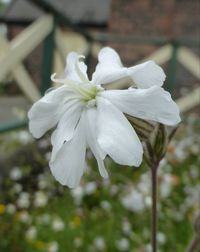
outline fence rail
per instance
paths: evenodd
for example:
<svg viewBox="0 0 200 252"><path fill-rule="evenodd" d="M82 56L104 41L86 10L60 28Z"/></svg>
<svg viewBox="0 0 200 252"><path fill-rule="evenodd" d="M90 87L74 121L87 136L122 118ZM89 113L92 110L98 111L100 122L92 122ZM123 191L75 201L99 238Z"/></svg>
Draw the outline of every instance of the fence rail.
<svg viewBox="0 0 200 252"><path fill-rule="evenodd" d="M32 1L39 5L51 14L46 14L25 29L9 43L5 37L0 36L0 82L10 73L16 81L22 91L31 102L37 101L40 97L50 85L50 81L49 77L52 72L54 57L59 64L60 68L64 68L66 54L71 51L75 50L82 54L89 55L97 57L98 53L102 46L101 43L108 41L135 43L148 43L161 46L155 52L139 62L140 63L147 60L154 60L159 66L169 61L168 74L168 89L172 90L173 87L177 61L184 66L187 71L188 71L200 81L200 60L187 46L197 46L197 41L182 40L174 41L170 41L166 39L150 39L140 38L128 35L128 36L100 33L90 33L71 24L69 20L56 10L52 9L52 7L47 1L42 0ZM40 91L36 86L22 62L28 56L30 52L38 46L42 41L44 46L42 80ZM199 104L199 99L200 88L194 89L188 95L178 100L178 104L182 112L185 112ZM26 125L27 121L26 120L0 124L0 132L20 127ZM108 84L108 88L125 88L128 84L128 80L125 78L117 82ZM62 23L71 27L71 31L65 32L58 27Z"/></svg>

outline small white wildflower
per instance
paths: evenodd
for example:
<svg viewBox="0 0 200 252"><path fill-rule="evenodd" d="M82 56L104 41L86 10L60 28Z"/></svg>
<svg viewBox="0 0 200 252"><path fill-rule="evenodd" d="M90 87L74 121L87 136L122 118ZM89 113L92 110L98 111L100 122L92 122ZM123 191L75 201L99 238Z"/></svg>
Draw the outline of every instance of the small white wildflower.
<svg viewBox="0 0 200 252"><path fill-rule="evenodd" d="M123 251L129 251L130 247L130 243L128 239L124 238L121 239L116 241L116 246L118 250Z"/></svg>
<svg viewBox="0 0 200 252"><path fill-rule="evenodd" d="M103 237L97 237L95 238L93 243L95 248L99 251L101 251L105 250L106 244L105 246L105 241Z"/></svg>
<svg viewBox="0 0 200 252"><path fill-rule="evenodd" d="M15 167L11 170L10 174L10 178L13 180L17 180L21 179L22 175L21 169L19 167Z"/></svg>
<svg viewBox="0 0 200 252"><path fill-rule="evenodd" d="M48 245L47 252L58 252L59 248L59 246L58 242L54 241L50 242Z"/></svg>
<svg viewBox="0 0 200 252"><path fill-rule="evenodd" d="M169 196L171 192L172 188L172 182L171 175L169 174L165 174L162 176L162 180L160 186L160 194L161 198L165 198Z"/></svg>
<svg viewBox="0 0 200 252"><path fill-rule="evenodd" d="M30 197L28 193L26 192L21 192L17 201L17 203L18 207L23 208L28 208L30 205Z"/></svg>
<svg viewBox="0 0 200 252"><path fill-rule="evenodd" d="M152 252L152 248L151 244L147 244L145 247L145 252Z"/></svg>
<svg viewBox="0 0 200 252"><path fill-rule="evenodd" d="M163 244L167 243L166 242L166 235L164 233L158 232L157 235L157 239L158 243Z"/></svg>
<svg viewBox="0 0 200 252"><path fill-rule="evenodd" d="M48 198L44 192L40 191L39 191L35 193L34 204L35 207L43 207L47 204L48 200Z"/></svg>
<svg viewBox="0 0 200 252"><path fill-rule="evenodd" d="M111 204L107 201L104 200L100 202L100 206L104 209L106 210L110 210L111 208Z"/></svg>
<svg viewBox="0 0 200 252"><path fill-rule="evenodd" d="M26 231L25 236L27 240L34 240L36 238L37 234L37 230L35 226L30 226L32 227L28 227L30 228Z"/></svg>
<svg viewBox="0 0 200 252"><path fill-rule="evenodd" d="M94 182L90 182L86 184L84 188L84 190L85 194L89 195L94 193L96 191L97 187L96 183Z"/></svg>
<svg viewBox="0 0 200 252"><path fill-rule="evenodd" d="M187 158L188 154L188 153L185 148L185 142L184 144L181 142L179 142L176 146L174 156L175 154L176 159L181 162L185 160Z"/></svg>
<svg viewBox="0 0 200 252"><path fill-rule="evenodd" d="M6 212L9 214L14 214L16 211L16 206L13 204L8 204L6 207Z"/></svg>
<svg viewBox="0 0 200 252"><path fill-rule="evenodd" d="M17 137L21 143L25 145L25 144L29 144L28 143L33 141L32 137L28 131L22 130L24 131L19 131L17 135Z"/></svg>
<svg viewBox="0 0 200 252"><path fill-rule="evenodd" d="M52 224L52 229L55 231L61 231L65 228L65 224L64 223L60 218L56 217L57 218L53 219Z"/></svg>
<svg viewBox="0 0 200 252"><path fill-rule="evenodd" d="M151 188L151 184L149 178L149 174L147 173L143 173L145 174L142 174L139 181L138 186L137 186L140 192L143 192L141 193L145 195L149 195L149 193Z"/></svg>
<svg viewBox="0 0 200 252"><path fill-rule="evenodd" d="M19 221L21 221L23 223L30 223L31 221L31 217L27 211L22 211L24 212L20 212L19 217Z"/></svg>
<svg viewBox="0 0 200 252"><path fill-rule="evenodd" d="M146 196L144 199L145 204L147 207L151 207L152 204L152 200L150 196Z"/></svg>
<svg viewBox="0 0 200 252"><path fill-rule="evenodd" d="M126 208L131 211L139 212L144 210L145 206L144 202L144 198L142 194L139 192L135 190L132 190L129 194L121 199L122 205Z"/></svg>

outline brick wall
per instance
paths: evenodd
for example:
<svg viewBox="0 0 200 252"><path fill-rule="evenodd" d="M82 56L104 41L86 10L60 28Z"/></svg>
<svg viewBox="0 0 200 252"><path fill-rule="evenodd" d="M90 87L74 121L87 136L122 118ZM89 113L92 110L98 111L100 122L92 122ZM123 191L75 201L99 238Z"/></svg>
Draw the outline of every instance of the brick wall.
<svg viewBox="0 0 200 252"><path fill-rule="evenodd" d="M190 39L199 39L200 35L200 20L199 16L200 10L200 4L199 0L112 0L110 16L108 26L104 32L120 34L126 34L150 38L156 38L164 37L170 40L179 38ZM154 45L145 43L118 43L114 41L108 43L104 43L104 45L109 45L115 48L120 54L125 65L133 65L138 61L154 52L159 47ZM38 86L40 82L41 57L42 55L41 45L35 50L34 50L25 62L30 72ZM194 84L199 82L184 70L185 69L178 65L176 80L177 88L179 91L181 86L189 89L188 84ZM17 34L21 29L13 26L10 30L11 37ZM199 54L199 48L191 48L198 54ZM163 67L167 70L167 64Z"/></svg>

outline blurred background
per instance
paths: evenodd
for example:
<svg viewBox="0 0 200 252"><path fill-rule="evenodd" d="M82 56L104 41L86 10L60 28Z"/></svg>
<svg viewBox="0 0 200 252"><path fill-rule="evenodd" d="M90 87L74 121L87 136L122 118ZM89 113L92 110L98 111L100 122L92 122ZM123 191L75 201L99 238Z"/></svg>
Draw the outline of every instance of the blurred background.
<svg viewBox="0 0 200 252"><path fill-rule="evenodd" d="M91 153L87 152L86 172L79 187L73 190L61 186L54 180L48 167L48 163L51 153L50 134L36 141L28 132L27 123L27 112L31 105L53 85L50 80L50 75L55 72L62 76L66 55L71 51L75 51L86 56L89 75L94 71L99 50L104 46L111 46L119 53L125 66L130 66L151 59L163 67L167 75L164 87L169 91L180 107L182 118L182 122L168 148L166 156L160 164L159 175L159 198L158 211L159 215L158 242L160 252L184 252L189 248L195 235L195 217L200 207L200 122L199 118L200 110L200 58L200 2L196 0L170 0L166 1L150 0L0 0L0 166L0 251L19 252L94 252L98 251L113 252L123 251L134 252L150 252L150 211L151 207L150 178L148 167L144 164L139 168L123 167L106 158L106 165L110 175L109 180L103 180L98 173L96 163ZM127 88L127 83L110 83L107 88Z"/></svg>

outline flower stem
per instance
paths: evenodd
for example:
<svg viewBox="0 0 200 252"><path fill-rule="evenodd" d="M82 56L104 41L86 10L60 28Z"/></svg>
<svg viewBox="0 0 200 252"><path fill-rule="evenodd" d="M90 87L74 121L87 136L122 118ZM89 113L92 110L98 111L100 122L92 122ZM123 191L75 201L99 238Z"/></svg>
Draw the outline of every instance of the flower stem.
<svg viewBox="0 0 200 252"><path fill-rule="evenodd" d="M157 252L157 173L158 165L155 165L151 167L151 173L152 191L152 204L151 221L151 236L152 252Z"/></svg>

